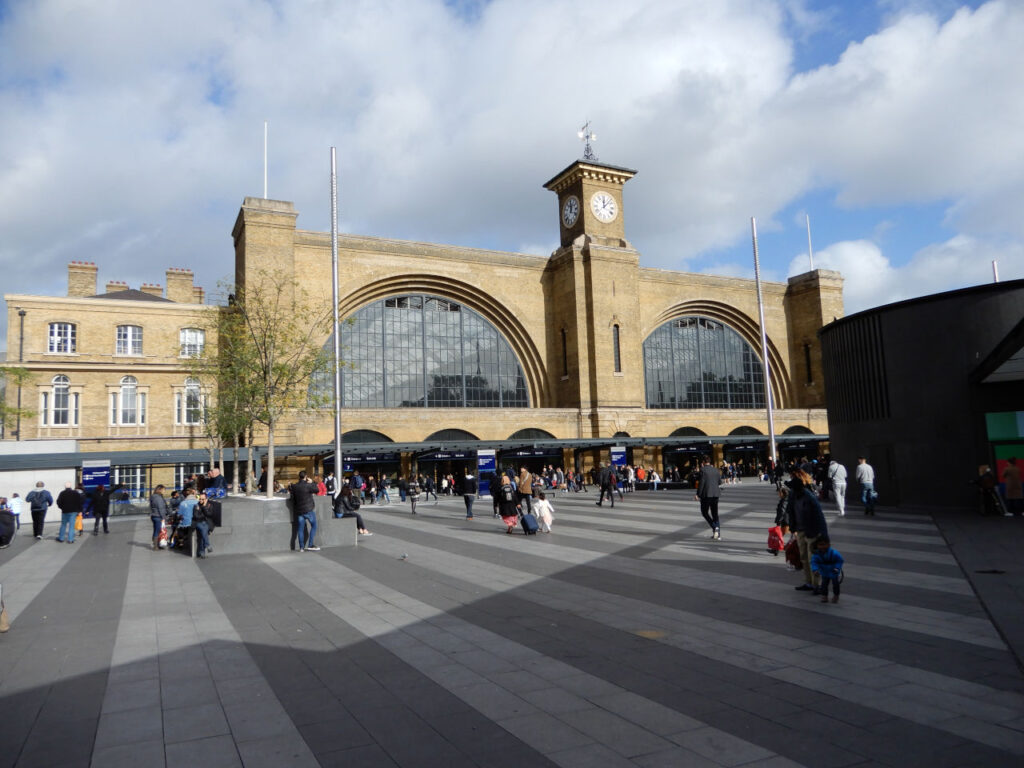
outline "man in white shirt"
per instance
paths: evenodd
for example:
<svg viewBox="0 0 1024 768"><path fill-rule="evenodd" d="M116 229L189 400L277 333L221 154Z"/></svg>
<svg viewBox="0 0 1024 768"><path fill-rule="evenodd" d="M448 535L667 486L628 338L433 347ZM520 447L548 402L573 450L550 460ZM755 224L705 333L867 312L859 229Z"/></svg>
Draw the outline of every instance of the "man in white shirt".
<svg viewBox="0 0 1024 768"><path fill-rule="evenodd" d="M867 463L866 458L862 456L858 458L858 466L856 472L856 480L861 484L861 500L864 505L864 511L865 515L874 516L875 503L877 495L874 489L875 477L875 473L873 467Z"/></svg>
<svg viewBox="0 0 1024 768"><path fill-rule="evenodd" d="M847 471L844 465L837 462L834 458L830 458L830 462L827 471L827 476L831 484L832 489L835 495L839 516L845 516L845 494L847 487Z"/></svg>

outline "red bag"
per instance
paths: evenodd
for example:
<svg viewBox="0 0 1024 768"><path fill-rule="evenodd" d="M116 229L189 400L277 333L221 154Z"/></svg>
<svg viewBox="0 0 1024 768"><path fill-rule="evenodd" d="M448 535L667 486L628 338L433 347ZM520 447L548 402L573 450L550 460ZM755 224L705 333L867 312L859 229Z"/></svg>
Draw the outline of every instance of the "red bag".
<svg viewBox="0 0 1024 768"><path fill-rule="evenodd" d="M794 536L785 548L785 555L787 563L790 563L796 569L802 569L803 566L798 544L797 538Z"/></svg>
<svg viewBox="0 0 1024 768"><path fill-rule="evenodd" d="M785 546L780 525L769 528L768 541L768 550L776 554L785 549Z"/></svg>

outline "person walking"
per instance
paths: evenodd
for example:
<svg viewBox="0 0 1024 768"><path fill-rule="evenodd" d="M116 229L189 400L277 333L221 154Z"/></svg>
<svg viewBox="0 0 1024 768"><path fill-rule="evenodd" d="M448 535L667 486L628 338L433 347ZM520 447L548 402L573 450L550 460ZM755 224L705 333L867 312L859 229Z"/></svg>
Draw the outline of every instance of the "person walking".
<svg viewBox="0 0 1024 768"><path fill-rule="evenodd" d="M599 471L597 477L597 481L600 489L599 500L595 505L602 506L605 495L607 495L610 501L610 506L614 509L614 499L613 478L614 474L611 468L603 462L601 462Z"/></svg>
<svg viewBox="0 0 1024 768"><path fill-rule="evenodd" d="M466 519L473 520L473 505L477 492L477 480L467 466L463 480L463 497L466 509Z"/></svg>
<svg viewBox="0 0 1024 768"><path fill-rule="evenodd" d="M517 492L511 478L503 475L498 497L498 503L499 513L503 521L507 527L506 533L511 534L518 522L518 516L521 508L517 503Z"/></svg>
<svg viewBox="0 0 1024 768"><path fill-rule="evenodd" d="M307 474L304 470L299 472L298 481L289 486L293 507L293 515L298 527L298 543L300 552L313 551L320 551L319 547L315 546L315 537L317 529L317 520L315 506L315 497L317 493L317 486L307 479Z"/></svg>
<svg viewBox="0 0 1024 768"><path fill-rule="evenodd" d="M702 466L700 472L698 488L695 497L700 503L701 514L712 529L711 540L720 540L720 523L718 510L722 477L720 472L712 463L709 457L705 456L702 460Z"/></svg>
<svg viewBox="0 0 1024 768"><path fill-rule="evenodd" d="M28 493L25 500L29 507L33 522L33 534L37 540L42 540L43 528L46 515L50 506L54 505L54 500L49 491L45 489L43 481L38 481L34 490Z"/></svg>
<svg viewBox="0 0 1024 768"><path fill-rule="evenodd" d="M875 503L878 495L875 491L875 472L872 466L868 464L865 457L861 456L858 459L858 464L855 477L861 487L861 501L864 506L864 514L870 516L874 516Z"/></svg>
<svg viewBox="0 0 1024 768"><path fill-rule="evenodd" d="M420 497L420 486L418 482L415 478L412 478L407 487L407 497L410 503L411 509L411 514L415 515L417 514L416 507Z"/></svg>
<svg viewBox="0 0 1024 768"><path fill-rule="evenodd" d="M533 479L532 474L522 465L517 481L518 500L520 505L524 505L524 511L529 513L532 509Z"/></svg>
<svg viewBox="0 0 1024 768"><path fill-rule="evenodd" d="M151 519L153 526L152 549L156 552L159 548L159 541L168 512L167 502L163 495L165 486L157 484L149 500Z"/></svg>
<svg viewBox="0 0 1024 768"><path fill-rule="evenodd" d="M820 584L820 575L812 572L811 561L818 537L828 537L827 524L819 501L814 491L814 482L812 477L803 470L795 470L789 484L791 489L789 510L792 529L796 532L805 583L794 588L799 591L810 591L818 595Z"/></svg>
<svg viewBox="0 0 1024 768"><path fill-rule="evenodd" d="M16 530L20 530L20 516L24 506L24 501L16 491L8 502L12 513L14 517Z"/></svg>
<svg viewBox="0 0 1024 768"><path fill-rule="evenodd" d="M92 499L94 519L94 524L93 535L98 535L101 522L105 534L109 534L108 518L109 512L110 494L102 483L96 487Z"/></svg>
<svg viewBox="0 0 1024 768"><path fill-rule="evenodd" d="M430 475L424 477L421 484L424 492L424 502L428 501L431 494L434 498L434 505L438 504L438 498L434 481Z"/></svg>
<svg viewBox="0 0 1024 768"><path fill-rule="evenodd" d="M551 524L554 520L552 504L547 499L545 493L541 492L538 496L538 499L534 506L538 520L540 524L540 529L542 533L551 533Z"/></svg>
<svg viewBox="0 0 1024 768"><path fill-rule="evenodd" d="M832 490L835 496L839 516L845 516L845 495L847 488L847 471L844 465L838 462L831 456L827 471L827 477L831 485Z"/></svg>
<svg viewBox="0 0 1024 768"><path fill-rule="evenodd" d="M1022 483L1021 471L1017 464L1017 457L1010 457L1003 473L1003 481L1005 485L1005 493L1008 511L1019 518L1024 512L1024 489Z"/></svg>
<svg viewBox="0 0 1024 768"><path fill-rule="evenodd" d="M83 509L82 498L71 482L67 482L63 491L58 495L56 503L61 512L61 522L59 531L56 541L62 543L66 541L74 544L75 536L75 525L78 515Z"/></svg>
<svg viewBox="0 0 1024 768"><path fill-rule="evenodd" d="M213 549L210 547L209 532L213 522L213 511L207 493L203 492L199 495L198 500L192 512L192 523L198 538L197 556L204 559L207 553Z"/></svg>

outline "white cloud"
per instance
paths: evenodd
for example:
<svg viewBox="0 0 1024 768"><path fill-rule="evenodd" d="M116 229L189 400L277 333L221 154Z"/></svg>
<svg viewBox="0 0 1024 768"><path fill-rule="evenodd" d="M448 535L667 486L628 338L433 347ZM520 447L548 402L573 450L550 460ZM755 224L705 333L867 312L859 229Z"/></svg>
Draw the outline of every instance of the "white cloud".
<svg viewBox="0 0 1024 768"><path fill-rule="evenodd" d="M230 228L244 195L262 194L263 120L270 120L270 196L295 201L301 228L329 228L328 146L338 146L341 218L351 232L496 248L543 248L558 235L555 199L539 185L581 153L574 131L587 117L595 121L600 159L639 170L624 192L627 235L648 266L696 270L698 255L746 242L751 214L765 231L792 224L774 218L795 200L816 189L833 188L841 205L863 207L940 202L948 207L945 223L972 245L995 243L1011 254L1024 239L1024 136L1018 72L1024 71L1024 3L997 0L939 23L948 4L894 3L890 25L852 46L834 64L793 76L794 41L787 37L787 18L809 40L831 17L804 0L707 0L684 3L601 0L494 0L463 16L435 0L328 3L268 3L257 0L198 0L162 5L124 1L79 4L44 0L7 6L0 28L0 259L5 292L63 291L66 260L95 260L102 280L160 281L167 266L191 267L209 289L231 270ZM851 287L858 284L859 261L847 253ZM763 265L766 273L786 270L782 259Z"/></svg>
<svg viewBox="0 0 1024 768"><path fill-rule="evenodd" d="M1000 280L1024 278L1024 248L1019 244L1003 244L981 241L960 234L945 242L931 245L918 251L909 262L901 266L893 265L876 243L865 240L837 242L815 253L815 267L840 271L844 279L844 310L849 314L868 308L905 299L993 281L992 260L997 261ZM805 253L792 258L789 269L789 276L806 272L806 257Z"/></svg>

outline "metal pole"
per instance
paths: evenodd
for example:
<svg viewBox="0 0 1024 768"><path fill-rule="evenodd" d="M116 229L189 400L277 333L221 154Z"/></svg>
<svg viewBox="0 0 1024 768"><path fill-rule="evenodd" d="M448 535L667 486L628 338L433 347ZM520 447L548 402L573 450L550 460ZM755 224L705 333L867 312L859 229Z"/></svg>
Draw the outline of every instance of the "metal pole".
<svg viewBox="0 0 1024 768"><path fill-rule="evenodd" d="M996 260L992 260L993 282L998 283L999 281L998 266Z"/></svg>
<svg viewBox="0 0 1024 768"><path fill-rule="evenodd" d="M336 150L332 146L330 150L331 168L331 231L333 306L333 334L334 398L335 437L334 446L335 494L340 493L343 471L341 417L341 386L339 304L337 190L336 165Z"/></svg>
<svg viewBox="0 0 1024 768"><path fill-rule="evenodd" d="M756 220L752 216L751 221L755 276L761 333L762 353L767 416L770 447L770 456L773 464L777 465L776 444L774 430L773 402L767 344L767 339L761 286L756 224Z"/></svg>
<svg viewBox="0 0 1024 768"><path fill-rule="evenodd" d="M19 363L23 363L24 318L27 313L23 308L18 308L19 322ZM17 396L16 435L16 440L20 441L21 435L20 429L22 401L22 385L19 377Z"/></svg>
<svg viewBox="0 0 1024 768"><path fill-rule="evenodd" d="M814 270L813 251L811 241L811 233L809 219L809 215L805 214L806 218L806 222L808 242L809 263L811 272Z"/></svg>
<svg viewBox="0 0 1024 768"><path fill-rule="evenodd" d="M264 123L264 199L268 199L268 123L266 120Z"/></svg>

